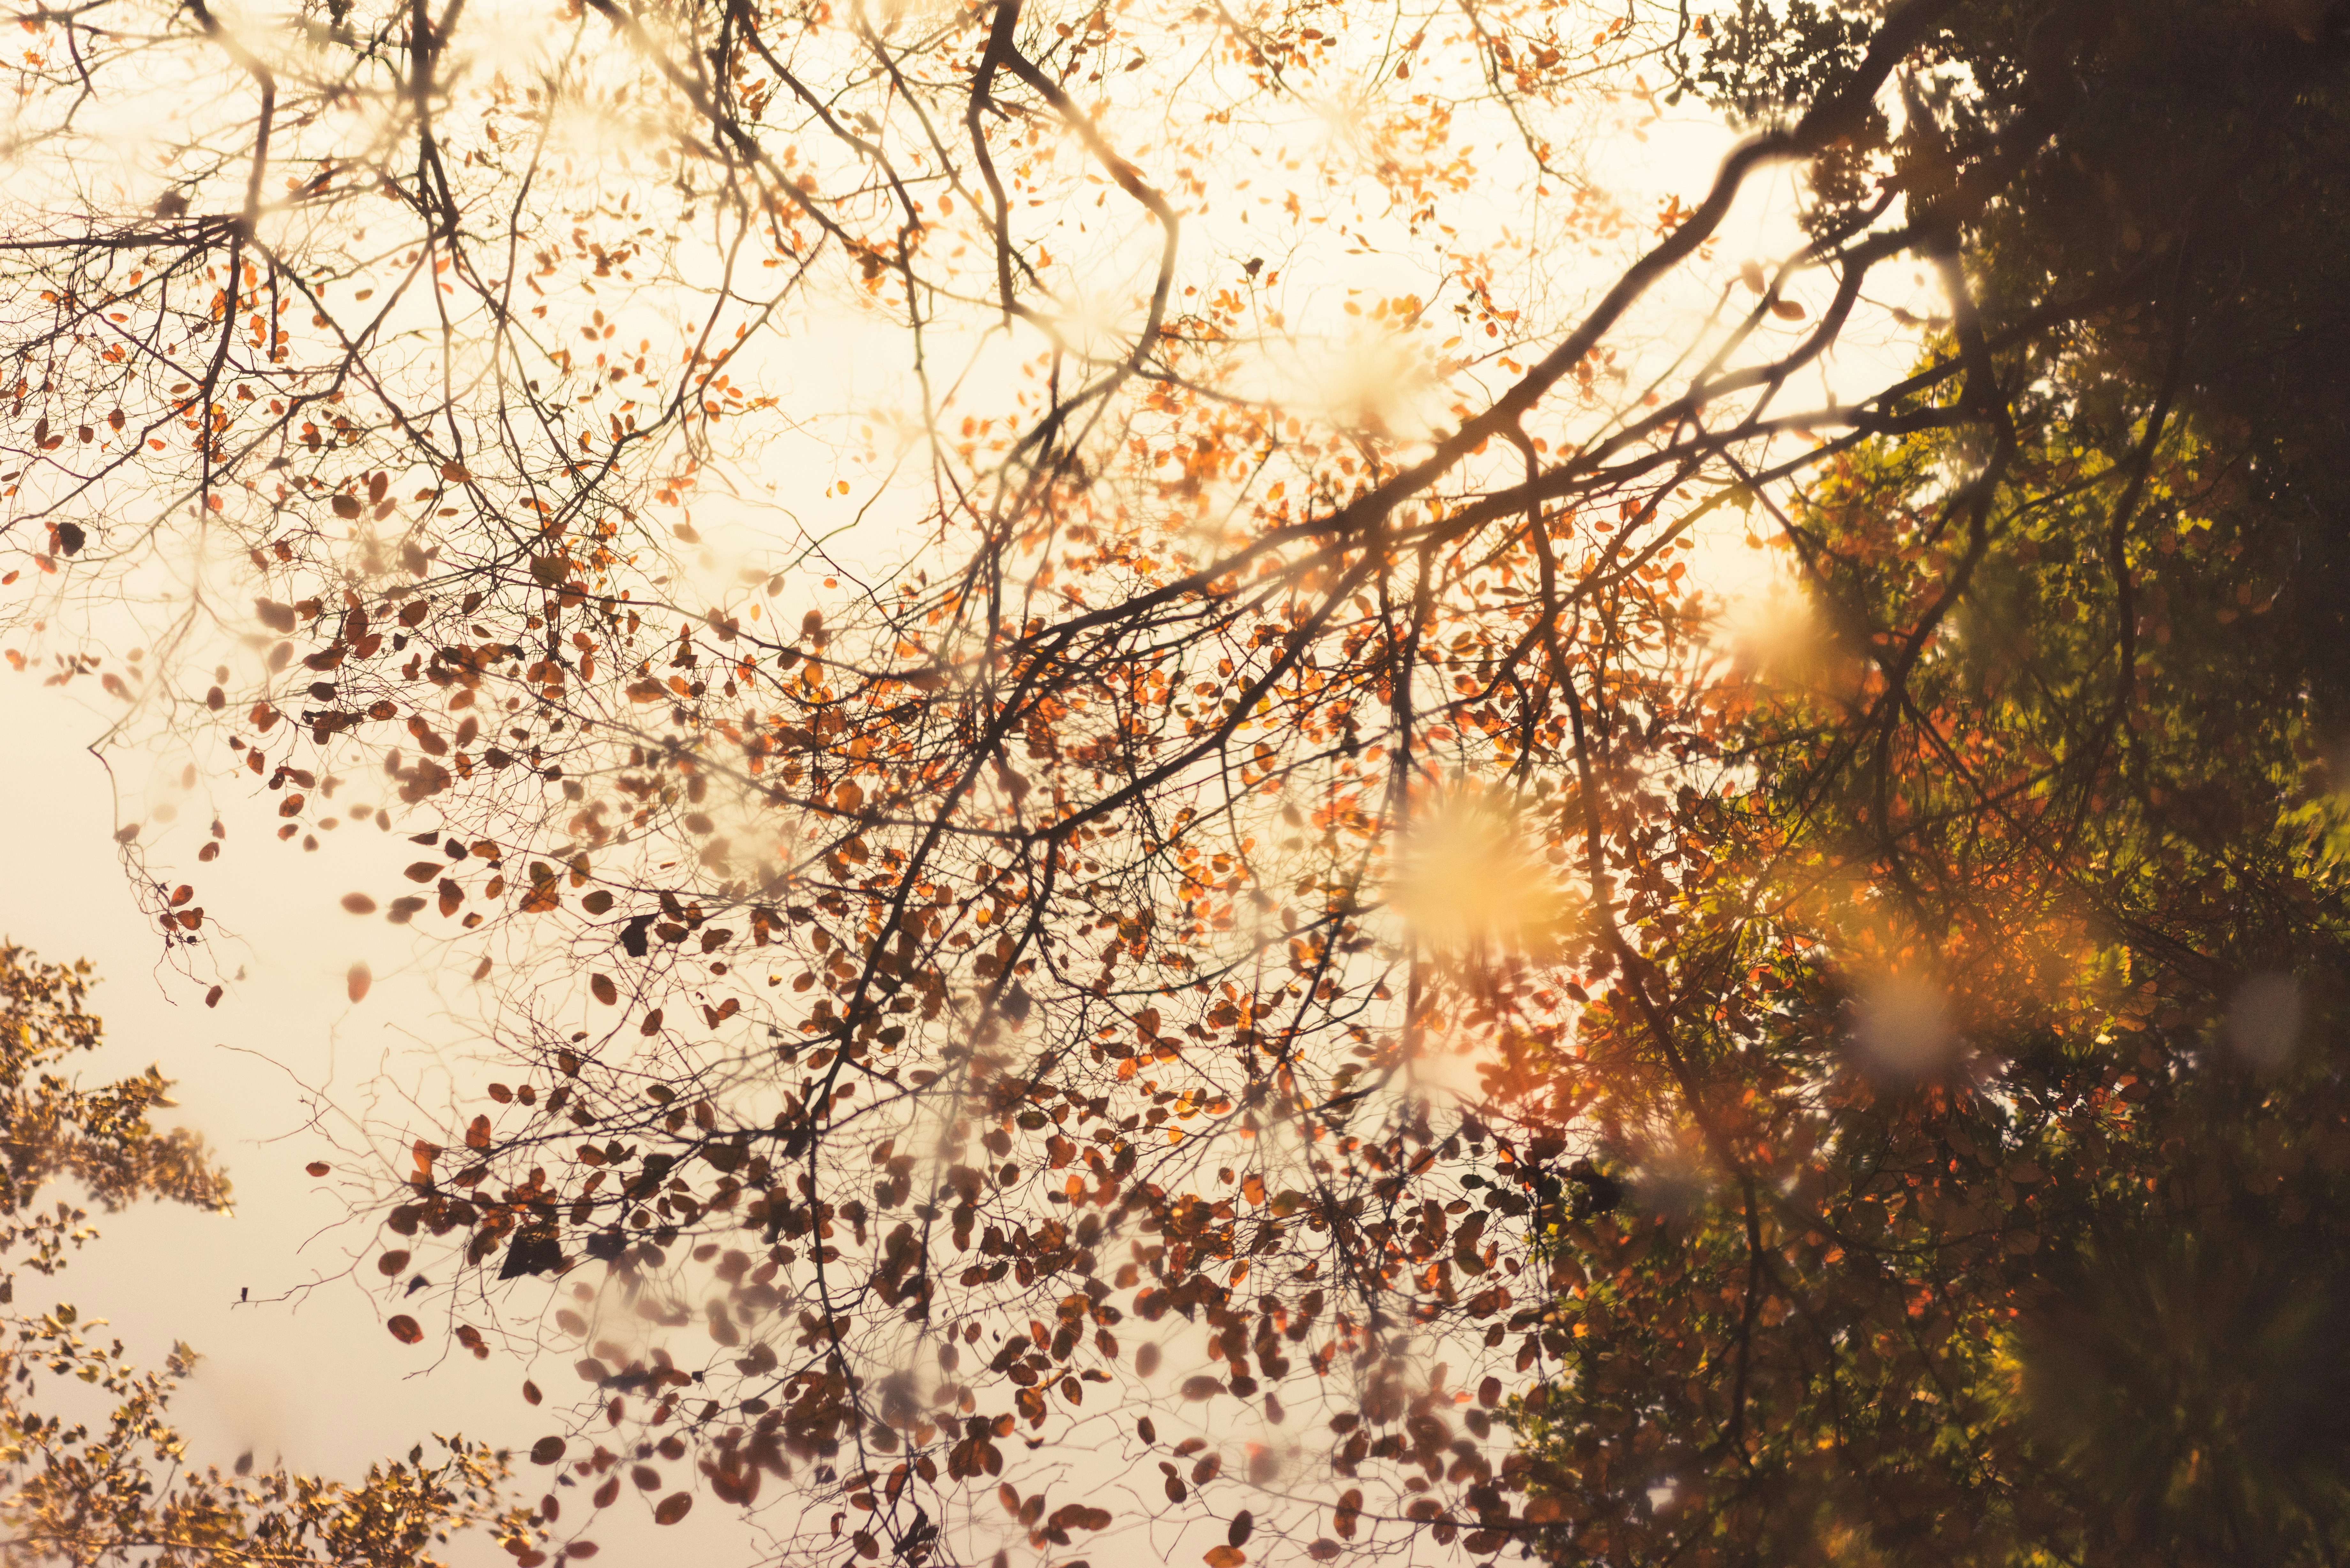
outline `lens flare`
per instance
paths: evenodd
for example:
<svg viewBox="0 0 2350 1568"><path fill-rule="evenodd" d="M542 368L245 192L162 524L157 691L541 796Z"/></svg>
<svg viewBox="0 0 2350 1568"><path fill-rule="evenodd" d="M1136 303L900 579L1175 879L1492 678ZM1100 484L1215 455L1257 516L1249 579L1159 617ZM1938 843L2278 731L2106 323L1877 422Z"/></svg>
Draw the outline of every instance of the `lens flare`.
<svg viewBox="0 0 2350 1568"><path fill-rule="evenodd" d="M1542 858L1513 808L1471 797L1451 799L1410 826L1388 891L1388 901L1416 939L1440 954L1467 957L1499 949L1524 951L1545 950L1563 935L1573 912L1573 897Z"/></svg>
<svg viewBox="0 0 2350 1568"><path fill-rule="evenodd" d="M2292 975L2268 971L2250 977L2232 998L2224 1028L2230 1045L2250 1063L2264 1071L2281 1067L2290 1056L2298 1039L2303 1011L2298 984Z"/></svg>

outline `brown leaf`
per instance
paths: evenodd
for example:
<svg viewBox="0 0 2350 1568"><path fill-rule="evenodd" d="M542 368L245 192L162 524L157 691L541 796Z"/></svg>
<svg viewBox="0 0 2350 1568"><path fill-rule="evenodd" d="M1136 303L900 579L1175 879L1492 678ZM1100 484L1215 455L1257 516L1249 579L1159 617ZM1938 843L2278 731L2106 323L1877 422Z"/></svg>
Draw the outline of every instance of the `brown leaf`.
<svg viewBox="0 0 2350 1568"><path fill-rule="evenodd" d="M663 1499L654 1511L654 1518L657 1524L663 1525L675 1524L685 1517L691 1508L693 1501L690 1493L679 1492Z"/></svg>
<svg viewBox="0 0 2350 1568"><path fill-rule="evenodd" d="M353 1004L364 1000L371 986L371 972L366 961L353 963L347 974L347 995Z"/></svg>
<svg viewBox="0 0 2350 1568"><path fill-rule="evenodd" d="M405 1314L394 1315L388 1321L387 1327L394 1338L404 1344L412 1345L419 1343L422 1337L422 1330L415 1319Z"/></svg>
<svg viewBox="0 0 2350 1568"><path fill-rule="evenodd" d="M1223 1384L1218 1379L1211 1376L1200 1375L1187 1378L1181 1386L1181 1395L1188 1400L1199 1401L1208 1399L1225 1391Z"/></svg>
<svg viewBox="0 0 2350 1568"><path fill-rule="evenodd" d="M363 892L353 892L344 896L340 901L341 907L347 911L355 915L365 915L374 912L378 906L376 900Z"/></svg>
<svg viewBox="0 0 2350 1568"><path fill-rule="evenodd" d="M540 1465L551 1465L559 1461L567 1450L567 1442L562 1437L551 1435L538 1439L533 1446L530 1456L533 1463Z"/></svg>
<svg viewBox="0 0 2350 1568"><path fill-rule="evenodd" d="M1806 311L1802 305L1792 300L1781 299L1772 302L1771 309L1773 316L1783 320L1798 321L1805 318Z"/></svg>
<svg viewBox="0 0 2350 1568"><path fill-rule="evenodd" d="M619 998L617 988L609 977L600 973L594 976L591 981L591 992L598 1002L607 1005L616 1004Z"/></svg>

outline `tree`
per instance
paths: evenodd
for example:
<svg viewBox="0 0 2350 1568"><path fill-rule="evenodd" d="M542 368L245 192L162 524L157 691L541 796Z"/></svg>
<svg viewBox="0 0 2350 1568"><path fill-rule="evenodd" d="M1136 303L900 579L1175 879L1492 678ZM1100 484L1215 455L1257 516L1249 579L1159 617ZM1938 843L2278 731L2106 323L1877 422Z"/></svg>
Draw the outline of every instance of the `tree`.
<svg viewBox="0 0 2350 1568"><path fill-rule="evenodd" d="M1527 5L1406 19L1361 8L856 10L593 5L487 53L472 14L331 8L283 36L192 8L140 35L45 13L16 113L28 163L61 176L99 103L170 102L139 192L36 184L15 199L16 529L42 529L27 622L151 593L156 664L62 653L53 679L113 680L138 723L215 722L297 836L398 816L420 848L388 918L449 932L514 1065L463 1126L418 1129L389 1248L454 1254L446 1330L479 1356L514 1280L554 1279L544 1334L577 1350L586 1407L533 1457L614 1507L624 1469L672 1521L702 1485L733 1505L793 1492L814 1549L951 1561L955 1498L992 1489L1031 1545L1074 1546L1113 1517L1040 1483L1021 1446L1135 1433L1173 1505L1228 1519L1220 1568L1278 1530L1327 1558L1397 1526L1569 1557L2103 1551L2157 1531L2213 1551L2329 1539L2325 1470L2154 1489L2097 1431L2033 1431L2010 1368L2093 1391L2146 1351L2112 1310L2188 1231L2124 1185L2208 1129L2222 1193L2287 1174L2324 1213L2323 1053L2304 1040L2278 1144L2229 1118L2281 1081L2183 1064L2242 995L2247 1039L2282 1038L2243 972L2330 967L2332 806L2286 772L2324 731L2307 641L2230 632L2320 538L2299 521L2337 403L2317 369L2248 368L2251 334L2328 342L2339 72L2335 18L1899 2L1882 12L1587 20ZM1577 126L1666 69L1758 121L1694 205L1615 212L1575 164ZM902 367L902 408L841 421L877 522L827 547L793 448L795 345L837 317ZM1772 673L1724 666L1690 560L1733 511L1792 547L1822 633ZM1176 1438L1225 1399L1330 1431L1339 1496L1225 1501L1288 1461ZM1791 406L1835 348L1899 319L1877 292L1923 262L1947 301L1908 376ZM1773 271L1713 254L1742 193L1790 163L1808 170L1807 244ZM703 535L762 526L732 586L685 598ZM2250 690L2276 701L2232 755L2190 726ZM200 962L203 906L141 866L171 940ZM1417 276L1346 296L1346 250L1408 254ZM1567 248L1624 259L1581 299L1550 286ZM1903 1482L1856 1492L1825 1468L1837 1443ZM2305 177L2317 191L2245 223L2226 202ZM1328 126L1315 178L1288 182L1292 123ZM269 637L203 674L247 599ZM1467 1054L1484 1092L1461 1106L1424 1080ZM2259 1342L2262 1388L2322 1332ZM1353 357L1323 396L1300 395L1298 360ZM2262 1278L2217 1249L2188 1277ZM2147 1432L2142 1404L2070 1403Z"/></svg>
<svg viewBox="0 0 2350 1568"><path fill-rule="evenodd" d="M198 1359L185 1344L175 1345L161 1373L139 1373L121 1343L90 1337L105 1325L62 1303L37 1315L18 1312L5 1318L0 1362L0 1562L11 1564L244 1564L431 1565L453 1530L494 1523L525 1540L521 1510L502 1516L496 1508L506 1457L460 1438L438 1439L445 1457L428 1466L421 1452L372 1468L363 1487L271 1469L256 1474L248 1454L231 1469L196 1469L167 1415L172 1392ZM230 1187L193 1134L155 1130L147 1114L170 1104L169 1083L156 1070L95 1090L80 1090L58 1071L68 1059L99 1044L99 1019L87 1012L88 965L51 966L10 945L0 955L0 1143L8 1158L0 1178L0 1303L13 1303L21 1270L54 1276L70 1252L94 1238L88 1213L67 1199L43 1208L45 1191L63 1178L109 1212L149 1197L225 1212ZM79 1421L34 1404L43 1376L90 1384L116 1404L103 1422Z"/></svg>
<svg viewBox="0 0 2350 1568"><path fill-rule="evenodd" d="M1552 1333L1576 1366L1528 1409L1548 1553L1562 1561L2332 1562L2350 1534L2341 1486L2340 1186L2341 794L2327 758L2342 733L2326 583L2344 538L2332 480L2300 453L2343 413L2339 392L2298 380L2291 349L2254 371L2263 339L2334 332L2321 260L2273 250L2278 227L2335 222L2342 61L2326 16L2247 29L2198 6L2070 14L2088 32L2060 69L2043 54L2069 17L1955 15L1908 91L1906 189L1966 197L1956 233L1971 303L1916 380L1986 354L1999 393L1933 429L1858 432L1783 516L1818 631L1812 647L1783 650L1740 727L1754 783L1736 812L1699 805L1712 865L1681 888L1688 922L1593 1015L1575 1075L1591 1076L1606 1141L1655 1168L1653 1120L1679 1129L1700 1201L1562 1231L1570 1277ZM1725 33L1695 78L1753 108L1867 34L1853 18L1777 27L1759 10ZM1981 88L1929 105L1938 57Z"/></svg>

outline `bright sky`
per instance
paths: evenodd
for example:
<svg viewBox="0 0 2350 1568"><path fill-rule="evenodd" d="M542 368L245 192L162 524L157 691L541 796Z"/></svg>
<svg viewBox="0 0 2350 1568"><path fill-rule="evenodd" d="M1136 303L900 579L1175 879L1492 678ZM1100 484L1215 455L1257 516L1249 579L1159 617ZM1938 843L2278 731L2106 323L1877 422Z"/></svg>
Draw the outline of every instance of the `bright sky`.
<svg viewBox="0 0 2350 1568"><path fill-rule="evenodd" d="M87 750L109 720L110 701L84 680L61 693L21 676L0 680L0 730L13 740L0 805L18 830L12 874L0 888L0 931L56 961L86 956L99 967L110 1048L85 1076L130 1073L153 1059L182 1084L180 1117L212 1139L238 1186L234 1220L147 1209L110 1218L57 1293L115 1324L148 1366L181 1337L207 1358L179 1413L200 1454L225 1463L243 1451L348 1478L440 1426L523 1449L552 1425L530 1419L515 1391L532 1375L560 1400L576 1384L564 1357L426 1360L442 1334L411 1350L385 1334L369 1230L348 1226L343 1199L302 1168L443 1119L453 1077L469 1090L494 1072L477 1064L478 992L439 945L414 943L408 929L340 911L342 893L390 886L411 849L400 835L344 825L310 853L274 842L273 801L237 774L218 793L231 852L206 871L202 894L219 965L241 976L214 1011L202 1006L202 987L156 964L161 948L126 888L112 835L124 823L210 809L178 784L185 765L219 766L226 753L128 751L101 763ZM867 519L835 548L858 559L882 561L900 550L876 474L821 459L837 449L830 430L780 441L736 477L755 505L709 500L697 505L701 569L715 586L801 538ZM887 331L851 317L806 318L765 362L751 358L736 375L828 415L887 406L906 395L902 367L881 353ZM1583 162L1623 209L1649 214L1668 193L1695 198L1730 138L1688 111L1638 129L1616 111L1599 115ZM1704 308L1749 258L1772 262L1797 243L1789 216L1790 171L1754 188L1704 265L1669 286L1645 317L1652 333ZM1335 322L1347 291L1427 290L1410 258L1370 247L1300 252L1283 302L1300 323ZM1700 582L1725 595L1751 590L1766 574L1734 513L1712 522L1698 556ZM739 1525L706 1497L686 1526L660 1534L659 1554L746 1560ZM1199 220L1198 254L1244 254L1267 220L1234 200ZM1856 331L1825 375L1874 378L1909 351L1889 335L1872 350ZM1605 286L1620 255L1564 257L1553 286L1562 299ZM1301 382L1379 375L1334 347L1308 349L1290 369ZM986 401L986 354L947 332L941 348L973 354L972 401ZM649 1523L633 1532L598 1531L607 1552L654 1548ZM1210 1535L1149 1548L1193 1560ZM782 605L794 616L816 587L804 573ZM1297 133L1344 142L1344 116ZM47 1282L20 1279L18 1306L36 1305ZM364 778L346 784L338 800L381 800ZM348 999L355 963L373 978L364 1001ZM128 627L93 628L116 647L142 634ZM1118 299L1106 299L1097 327L1124 320ZM460 1561L505 1561L482 1542Z"/></svg>

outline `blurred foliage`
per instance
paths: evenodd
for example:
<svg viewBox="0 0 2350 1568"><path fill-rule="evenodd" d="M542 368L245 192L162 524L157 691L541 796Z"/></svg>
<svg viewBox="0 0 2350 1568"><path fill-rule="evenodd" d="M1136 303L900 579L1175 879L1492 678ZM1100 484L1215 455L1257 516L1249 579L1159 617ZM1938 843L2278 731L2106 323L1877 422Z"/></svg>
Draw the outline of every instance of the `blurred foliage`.
<svg viewBox="0 0 2350 1568"><path fill-rule="evenodd" d="M427 1565L456 1530L496 1522L506 1540L528 1545L520 1520L495 1513L506 1459L461 1437L437 1440L443 1457L427 1465L421 1446L401 1459L376 1465L357 1487L238 1460L230 1472L195 1465L167 1416L172 1396L198 1359L185 1344L175 1345L161 1372L140 1372L127 1360L123 1342L93 1335L104 1325L61 1303L44 1314L0 1317L0 1563L9 1568L52 1563L218 1568L245 1564ZM89 967L46 964L13 945L0 949L0 1134L8 1161L0 1177L0 1303L11 1302L18 1267L56 1273L68 1251L93 1237L86 1211L65 1200L36 1207L50 1182L67 1178L109 1212L148 1196L226 1212L229 1185L194 1134L155 1130L147 1113L172 1103L158 1070L86 1092L53 1068L99 1044L99 1020L85 1009ZM83 1405L74 1382L102 1394L112 1409L97 1420L59 1414L36 1404L42 1376L67 1384L68 1408Z"/></svg>
<svg viewBox="0 0 2350 1568"><path fill-rule="evenodd" d="M1546 1333L1568 1370L1515 1407L1553 1561L1622 1563L2323 1563L2350 1552L2350 1247L2343 777L2341 432L2345 10L2164 5L1947 7L1877 166L1911 203L1944 202L1962 309L1921 361L1913 409L1938 407L1937 371L1981 346L2004 390L1976 428L1851 442L1783 515L1804 624L1744 664L1744 790L1683 803L1679 907L1558 1061L1632 1194L1621 1211L1554 1227L1562 1284ZM1846 68L1845 35L1809 12L1744 13L1689 80L1739 113L1807 98Z"/></svg>

